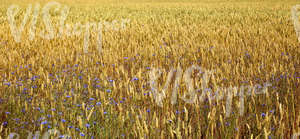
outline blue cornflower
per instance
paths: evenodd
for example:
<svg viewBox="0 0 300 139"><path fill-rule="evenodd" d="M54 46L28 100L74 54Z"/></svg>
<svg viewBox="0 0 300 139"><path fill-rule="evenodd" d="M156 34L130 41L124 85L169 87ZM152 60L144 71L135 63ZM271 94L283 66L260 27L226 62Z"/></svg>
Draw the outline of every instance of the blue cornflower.
<svg viewBox="0 0 300 139"><path fill-rule="evenodd" d="M264 117L267 115L264 113L262 113L261 116Z"/></svg>
<svg viewBox="0 0 300 139"><path fill-rule="evenodd" d="M38 121L41 121L47 119L45 117L41 117L41 119L40 117Z"/></svg>
<svg viewBox="0 0 300 139"><path fill-rule="evenodd" d="M48 123L46 119L45 121L41 122L41 124L47 124Z"/></svg>
<svg viewBox="0 0 300 139"><path fill-rule="evenodd" d="M100 88L101 87L98 83L96 86L96 88Z"/></svg>
<svg viewBox="0 0 300 139"><path fill-rule="evenodd" d="M96 99L95 98L91 98L88 100L92 101Z"/></svg>
<svg viewBox="0 0 300 139"><path fill-rule="evenodd" d="M67 121L64 119L60 120L64 123Z"/></svg>
<svg viewBox="0 0 300 139"><path fill-rule="evenodd" d="M7 114L12 114L9 112L4 112Z"/></svg>
<svg viewBox="0 0 300 139"><path fill-rule="evenodd" d="M90 126L90 124L86 124L86 127L89 128Z"/></svg>
<svg viewBox="0 0 300 139"><path fill-rule="evenodd" d="M134 77L133 80L134 81L138 80L138 78L136 77Z"/></svg>
<svg viewBox="0 0 300 139"><path fill-rule="evenodd" d="M68 95L65 97L69 98L72 97Z"/></svg>
<svg viewBox="0 0 300 139"><path fill-rule="evenodd" d="M107 93L111 93L111 90L109 89L106 90Z"/></svg>
<svg viewBox="0 0 300 139"><path fill-rule="evenodd" d="M245 55L246 56L249 58L250 56L248 52L246 52Z"/></svg>
<svg viewBox="0 0 300 139"><path fill-rule="evenodd" d="M34 76L30 79L33 81L35 81L38 77L39 76Z"/></svg>
<svg viewBox="0 0 300 139"><path fill-rule="evenodd" d="M9 83L4 83L4 85L10 86L12 84L8 82Z"/></svg>
<svg viewBox="0 0 300 139"><path fill-rule="evenodd" d="M147 112L150 112L150 109L147 109Z"/></svg>
<svg viewBox="0 0 300 139"><path fill-rule="evenodd" d="M77 77L81 80L82 80L82 76Z"/></svg>
<svg viewBox="0 0 300 139"><path fill-rule="evenodd" d="M225 122L225 125L228 126L231 124L229 122Z"/></svg>
<svg viewBox="0 0 300 139"><path fill-rule="evenodd" d="M46 126L50 129L52 127L50 125Z"/></svg>
<svg viewBox="0 0 300 139"><path fill-rule="evenodd" d="M84 84L84 88L87 88L89 86L86 84Z"/></svg>
<svg viewBox="0 0 300 139"><path fill-rule="evenodd" d="M85 136L85 134L81 132L80 135L81 136Z"/></svg>
<svg viewBox="0 0 300 139"><path fill-rule="evenodd" d="M97 102L96 105L99 105L97 106L101 105L101 102Z"/></svg>
<svg viewBox="0 0 300 139"><path fill-rule="evenodd" d="M104 112L104 114L107 114L107 112Z"/></svg>
<svg viewBox="0 0 300 139"><path fill-rule="evenodd" d="M4 123L3 121L3 126L5 126L9 123L5 121Z"/></svg>

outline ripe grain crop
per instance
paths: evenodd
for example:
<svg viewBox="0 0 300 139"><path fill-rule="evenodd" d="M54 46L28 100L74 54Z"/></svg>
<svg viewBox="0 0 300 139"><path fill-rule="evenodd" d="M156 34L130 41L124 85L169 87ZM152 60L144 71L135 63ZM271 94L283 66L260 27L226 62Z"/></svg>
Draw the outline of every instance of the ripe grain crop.
<svg viewBox="0 0 300 139"><path fill-rule="evenodd" d="M113 0L79 0L69 1L57 0L57 2L70 7L69 14L65 22L69 24L106 21L110 22L114 20L131 19L124 30L108 30L102 32L102 52L98 53L96 41L97 32L91 31L88 53L83 52L84 34L69 37L63 36L48 40L37 36L32 41L28 39L30 26L31 16L22 33L20 43L15 42L7 20L7 10L12 4L20 6L20 11L16 17L17 25L22 22L28 3L33 5L38 2L43 7L48 1L43 0L33 1L0 0L0 133L0 139L5 138L14 132L27 138L27 130L31 132L39 131L43 133L49 129L55 129L74 138L255 138L289 138L294 134L300 132L299 93L300 76L299 76L300 46L294 28L290 13L292 6L300 3L295 0L284 1L280 0L232 0L228 1L222 0L177 0L173 1L169 0L127 0L123 1ZM202 103L198 100L194 103L190 104L178 99L176 104L172 105L170 99L174 85L175 79L171 78L162 107L158 106L151 91L149 73L154 67L164 70L157 81L159 91L164 87L170 68L180 66L184 70L192 65L198 65L210 70L215 70L214 77L209 83L210 88L262 84L269 81L272 85L265 94L244 98L244 115L239 116L239 98L232 97L232 112L229 117L225 117L226 105L225 100L211 101L207 99ZM46 29L40 14L37 19L36 35ZM188 89L183 80L179 80L178 96L183 96ZM59 24L59 13L51 11L52 24ZM196 71L192 78L195 87L201 85L201 76L197 76Z"/></svg>

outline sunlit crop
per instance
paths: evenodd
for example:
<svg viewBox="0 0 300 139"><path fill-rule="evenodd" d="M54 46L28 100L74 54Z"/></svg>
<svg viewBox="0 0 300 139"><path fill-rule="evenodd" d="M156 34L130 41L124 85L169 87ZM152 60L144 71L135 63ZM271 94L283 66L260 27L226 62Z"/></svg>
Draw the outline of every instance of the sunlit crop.
<svg viewBox="0 0 300 139"><path fill-rule="evenodd" d="M27 137L30 131L34 135L38 130L41 136L50 129L56 129L61 133L54 136L69 135L73 138L230 138L290 138L293 134L300 133L300 47L291 14L291 8L300 3L295 0L284 1L278 0L233 0L229 1L223 0L202 1L190 0L160 0L156 1L144 0L127 0L123 1L111 0L80 0L70 1L56 0L62 5L56 12L52 7L50 16L55 36L48 38L43 37L48 31L42 15L42 9L49 1L42 0L34 1L0 0L0 138L6 139L11 133L18 133L22 139ZM219 88L223 88L263 85L267 82L271 84L266 90L264 94L254 95L253 91L243 98L239 97L235 94L224 95L222 99L209 99L210 95L199 99L203 91L196 91L197 97L193 103L188 103L183 98L189 92L191 84L195 89L203 87L203 78L204 74L195 70L191 75L191 82L187 82L184 74L193 64L210 71L215 71L206 86L214 92ZM32 5L31 13L17 42L11 29L7 11L11 5L18 5L20 10L14 18L16 22L17 27L21 27L28 4ZM64 22L65 27L60 29L61 11L64 6L69 6L69 12ZM159 106L153 94L154 89L165 93ZM88 39L85 28L86 23L97 23L97 27L90 27ZM161 70L161 75L154 80L150 72L157 69ZM33 21L35 7L38 2L40 6L39 12L36 12L36 22L33 30ZM84 48L87 38L89 43L88 48ZM155 80L157 89L150 85ZM226 94L221 90L220 94ZM244 107L241 113L242 103ZM229 106L231 111L227 113ZM127 19L125 24L121 24Z"/></svg>

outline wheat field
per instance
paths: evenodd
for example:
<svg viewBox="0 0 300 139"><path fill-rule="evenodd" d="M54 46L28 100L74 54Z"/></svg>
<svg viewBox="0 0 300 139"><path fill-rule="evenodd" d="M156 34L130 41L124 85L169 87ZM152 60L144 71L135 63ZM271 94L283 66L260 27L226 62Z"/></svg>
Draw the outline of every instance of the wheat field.
<svg viewBox="0 0 300 139"><path fill-rule="evenodd" d="M69 13L65 21L66 24L79 24L119 21L126 19L130 20L123 29L117 30L110 29L102 30L101 53L97 47L97 31L91 30L88 50L84 51L84 33L79 31L78 35L60 36L56 33L52 39L45 39L37 35L46 28L41 13L43 6L51 1L41 0L26 0L22 1L12 0L0 0L0 126L0 139L7 139L11 133L17 133L22 138L28 138L28 131L35 133L39 130L41 134L51 129L58 129L60 133L50 137L64 138L66 134L74 138L209 138L213 139L234 138L278 138L287 139L300 132L300 47L291 17L291 8L300 3L295 0L176 0L72 0L56 0L56 2L69 7ZM215 92L217 87L227 88L233 86L253 86L267 82L272 84L264 94L246 96L241 103L241 98L234 96L212 101L207 95L203 101L197 98L194 103L188 103L181 99L189 89L183 77L179 81L177 104L172 104L171 99L176 80L170 77L170 85L165 91L166 96L163 100L161 106L157 105L151 84L151 77L149 73L154 69L161 69L161 76L155 81L158 86L157 90L162 90L167 81L169 72L172 68L181 67L183 72L193 65L197 65L208 70L214 70L214 76L208 83L209 87ZM41 4L36 24L35 37L31 40L29 36L33 14L28 17L28 21L20 35L20 42L15 41L8 19L8 10L11 5L17 5L21 8L14 18L18 27L22 23L28 4L32 4L32 12L37 3ZM202 78L195 70L191 77L195 89L203 84ZM60 9L55 12L53 7L50 12L52 25L59 25ZM229 116L225 116L228 106L232 107ZM243 103L244 109L241 115L241 107ZM196 96L202 95L200 90ZM57 26L53 29L58 31Z"/></svg>

